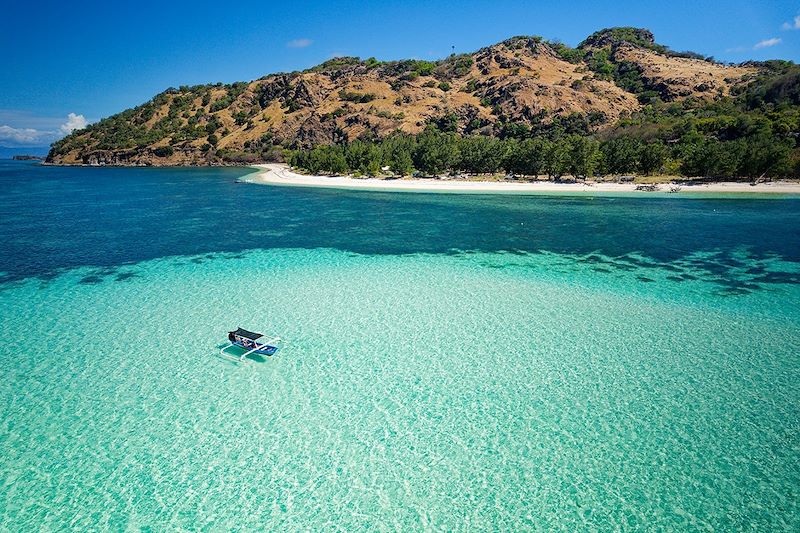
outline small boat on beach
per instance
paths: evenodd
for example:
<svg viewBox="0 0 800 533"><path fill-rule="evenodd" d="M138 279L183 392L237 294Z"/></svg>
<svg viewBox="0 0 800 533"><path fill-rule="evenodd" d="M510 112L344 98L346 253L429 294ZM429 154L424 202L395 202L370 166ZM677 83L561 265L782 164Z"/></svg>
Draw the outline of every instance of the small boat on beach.
<svg viewBox="0 0 800 533"><path fill-rule="evenodd" d="M270 356L274 355L280 347L282 342L281 338L277 336L266 336L263 334L250 331L238 327L237 329L228 333L228 338L229 344L220 350L220 354L226 358L240 362L244 361L247 356L251 354L256 354ZM235 355L228 351L235 348L242 353Z"/></svg>

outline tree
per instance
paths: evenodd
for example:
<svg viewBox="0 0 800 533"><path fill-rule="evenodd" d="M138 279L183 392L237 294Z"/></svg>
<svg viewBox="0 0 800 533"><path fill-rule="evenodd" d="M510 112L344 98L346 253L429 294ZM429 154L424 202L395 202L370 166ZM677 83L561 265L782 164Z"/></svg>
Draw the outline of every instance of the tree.
<svg viewBox="0 0 800 533"><path fill-rule="evenodd" d="M413 171L413 163L410 150L399 148L393 152L389 161L389 165L393 172L401 176L410 175Z"/></svg>
<svg viewBox="0 0 800 533"><path fill-rule="evenodd" d="M462 170L473 173L492 173L497 172L500 167L503 160L503 146L499 140L482 136L471 136L462 138L459 143L459 152L460 156L457 166Z"/></svg>
<svg viewBox="0 0 800 533"><path fill-rule="evenodd" d="M545 163L543 169L551 179L559 180L569 169L569 158L570 156L568 142L563 139L548 144L548 149L545 155Z"/></svg>
<svg viewBox="0 0 800 533"><path fill-rule="evenodd" d="M669 151L664 143L659 140L647 144L641 152L640 157L640 171L646 174L651 174L660 170L669 154Z"/></svg>
<svg viewBox="0 0 800 533"><path fill-rule="evenodd" d="M537 176L545 171L548 155L552 149L552 143L546 139L538 137L531 139L525 139L519 142L511 140L507 142L504 166L509 172L532 176Z"/></svg>
<svg viewBox="0 0 800 533"><path fill-rule="evenodd" d="M416 141L414 137L406 134L396 133L384 139L381 144L382 156L382 161L389 165L393 172L400 175L410 175L414 170L412 157L415 151Z"/></svg>
<svg viewBox="0 0 800 533"><path fill-rule="evenodd" d="M640 159L642 151L642 144L640 140L627 136L623 136L608 140L601 146L606 164L609 173L616 174L637 172L640 168Z"/></svg>
<svg viewBox="0 0 800 533"><path fill-rule="evenodd" d="M455 135L447 133L441 133L432 129L428 129L419 135L417 141L416 150L414 156L414 164L419 170L428 175L436 175L447 169L452 168L458 157L458 150Z"/></svg>
<svg viewBox="0 0 800 533"><path fill-rule="evenodd" d="M792 142L787 140L778 140L766 135L758 135L738 141L740 155L738 171L739 175L755 178L765 176L787 175L791 173L791 154Z"/></svg>
<svg viewBox="0 0 800 533"><path fill-rule="evenodd" d="M374 143L357 140L345 146L345 157L349 171L356 171L365 174L369 173L370 167L377 163L378 170L380 168L381 154L377 146Z"/></svg>
<svg viewBox="0 0 800 533"><path fill-rule="evenodd" d="M719 177L727 177L735 175L738 164L738 153L732 149L737 145L733 143L723 143L714 138L706 138L699 134L695 133L684 137L681 142L681 151L682 155L681 172L688 176Z"/></svg>
<svg viewBox="0 0 800 533"><path fill-rule="evenodd" d="M366 168L366 174L370 176L377 176L381 171L381 165L379 159L371 159L368 164Z"/></svg>
<svg viewBox="0 0 800 533"><path fill-rule="evenodd" d="M336 174L343 174L348 172L348 169L345 157L341 152L342 151L334 148L336 147L331 147L332 149L325 156L324 163L329 173Z"/></svg>
<svg viewBox="0 0 800 533"><path fill-rule="evenodd" d="M576 177L589 177L593 175L597 166L598 161L599 145L594 139L577 135L570 135L562 141L565 145L565 149L567 156L566 167L568 172Z"/></svg>

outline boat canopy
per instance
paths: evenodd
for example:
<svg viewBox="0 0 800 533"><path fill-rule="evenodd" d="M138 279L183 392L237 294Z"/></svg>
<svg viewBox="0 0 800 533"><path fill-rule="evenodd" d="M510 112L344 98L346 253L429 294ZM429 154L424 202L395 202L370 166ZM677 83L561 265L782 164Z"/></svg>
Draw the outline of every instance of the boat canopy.
<svg viewBox="0 0 800 533"><path fill-rule="evenodd" d="M247 338L254 341L264 336L259 333L252 332L239 327L237 330L233 331L233 335L240 337Z"/></svg>
<svg viewBox="0 0 800 533"><path fill-rule="evenodd" d="M236 361L243 362L247 356L253 353L263 354L270 356L274 354L284 342L279 336L266 336L262 334L239 328L228 333L229 344L220 350L221 355L225 357ZM236 357L228 353L227 350L234 347L246 350Z"/></svg>

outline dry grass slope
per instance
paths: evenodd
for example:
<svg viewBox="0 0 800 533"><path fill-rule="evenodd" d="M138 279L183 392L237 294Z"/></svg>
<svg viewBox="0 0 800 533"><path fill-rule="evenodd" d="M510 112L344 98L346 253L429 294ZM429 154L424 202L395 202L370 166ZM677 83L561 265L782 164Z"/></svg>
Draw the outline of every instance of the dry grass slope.
<svg viewBox="0 0 800 533"><path fill-rule="evenodd" d="M554 47L538 38L517 37L463 56L453 56L434 65L416 61L386 63L337 59L305 72L271 75L248 83L171 90L125 116L112 117L113 127L103 123L69 137L51 152L49 162L63 164L100 164L183 165L217 164L226 160L220 155L229 154L228 161L247 163L275 154L274 146L306 147L368 136L382 137L396 131L418 133L429 121L450 115L458 132L493 135L504 123L538 124L574 114L592 118L592 127L598 130L611 127L621 116L641 108L637 96L594 72L586 61L569 62ZM672 57L635 44L615 44L612 59L637 65L646 84L657 88L667 99L712 98L729 93L731 87L755 72L755 68L726 66L700 59ZM129 127L136 142L116 142L118 129Z"/></svg>

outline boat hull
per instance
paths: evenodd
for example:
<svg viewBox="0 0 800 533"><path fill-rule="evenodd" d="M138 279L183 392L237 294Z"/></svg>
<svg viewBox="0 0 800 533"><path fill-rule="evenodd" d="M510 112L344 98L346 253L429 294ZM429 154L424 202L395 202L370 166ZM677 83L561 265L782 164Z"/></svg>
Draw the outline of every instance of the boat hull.
<svg viewBox="0 0 800 533"><path fill-rule="evenodd" d="M271 356L275 354L278 349L276 346L272 346L268 345L261 348L256 349L253 351L254 345L247 346L242 343L238 342L232 342L232 345L245 350L250 351L257 354Z"/></svg>

